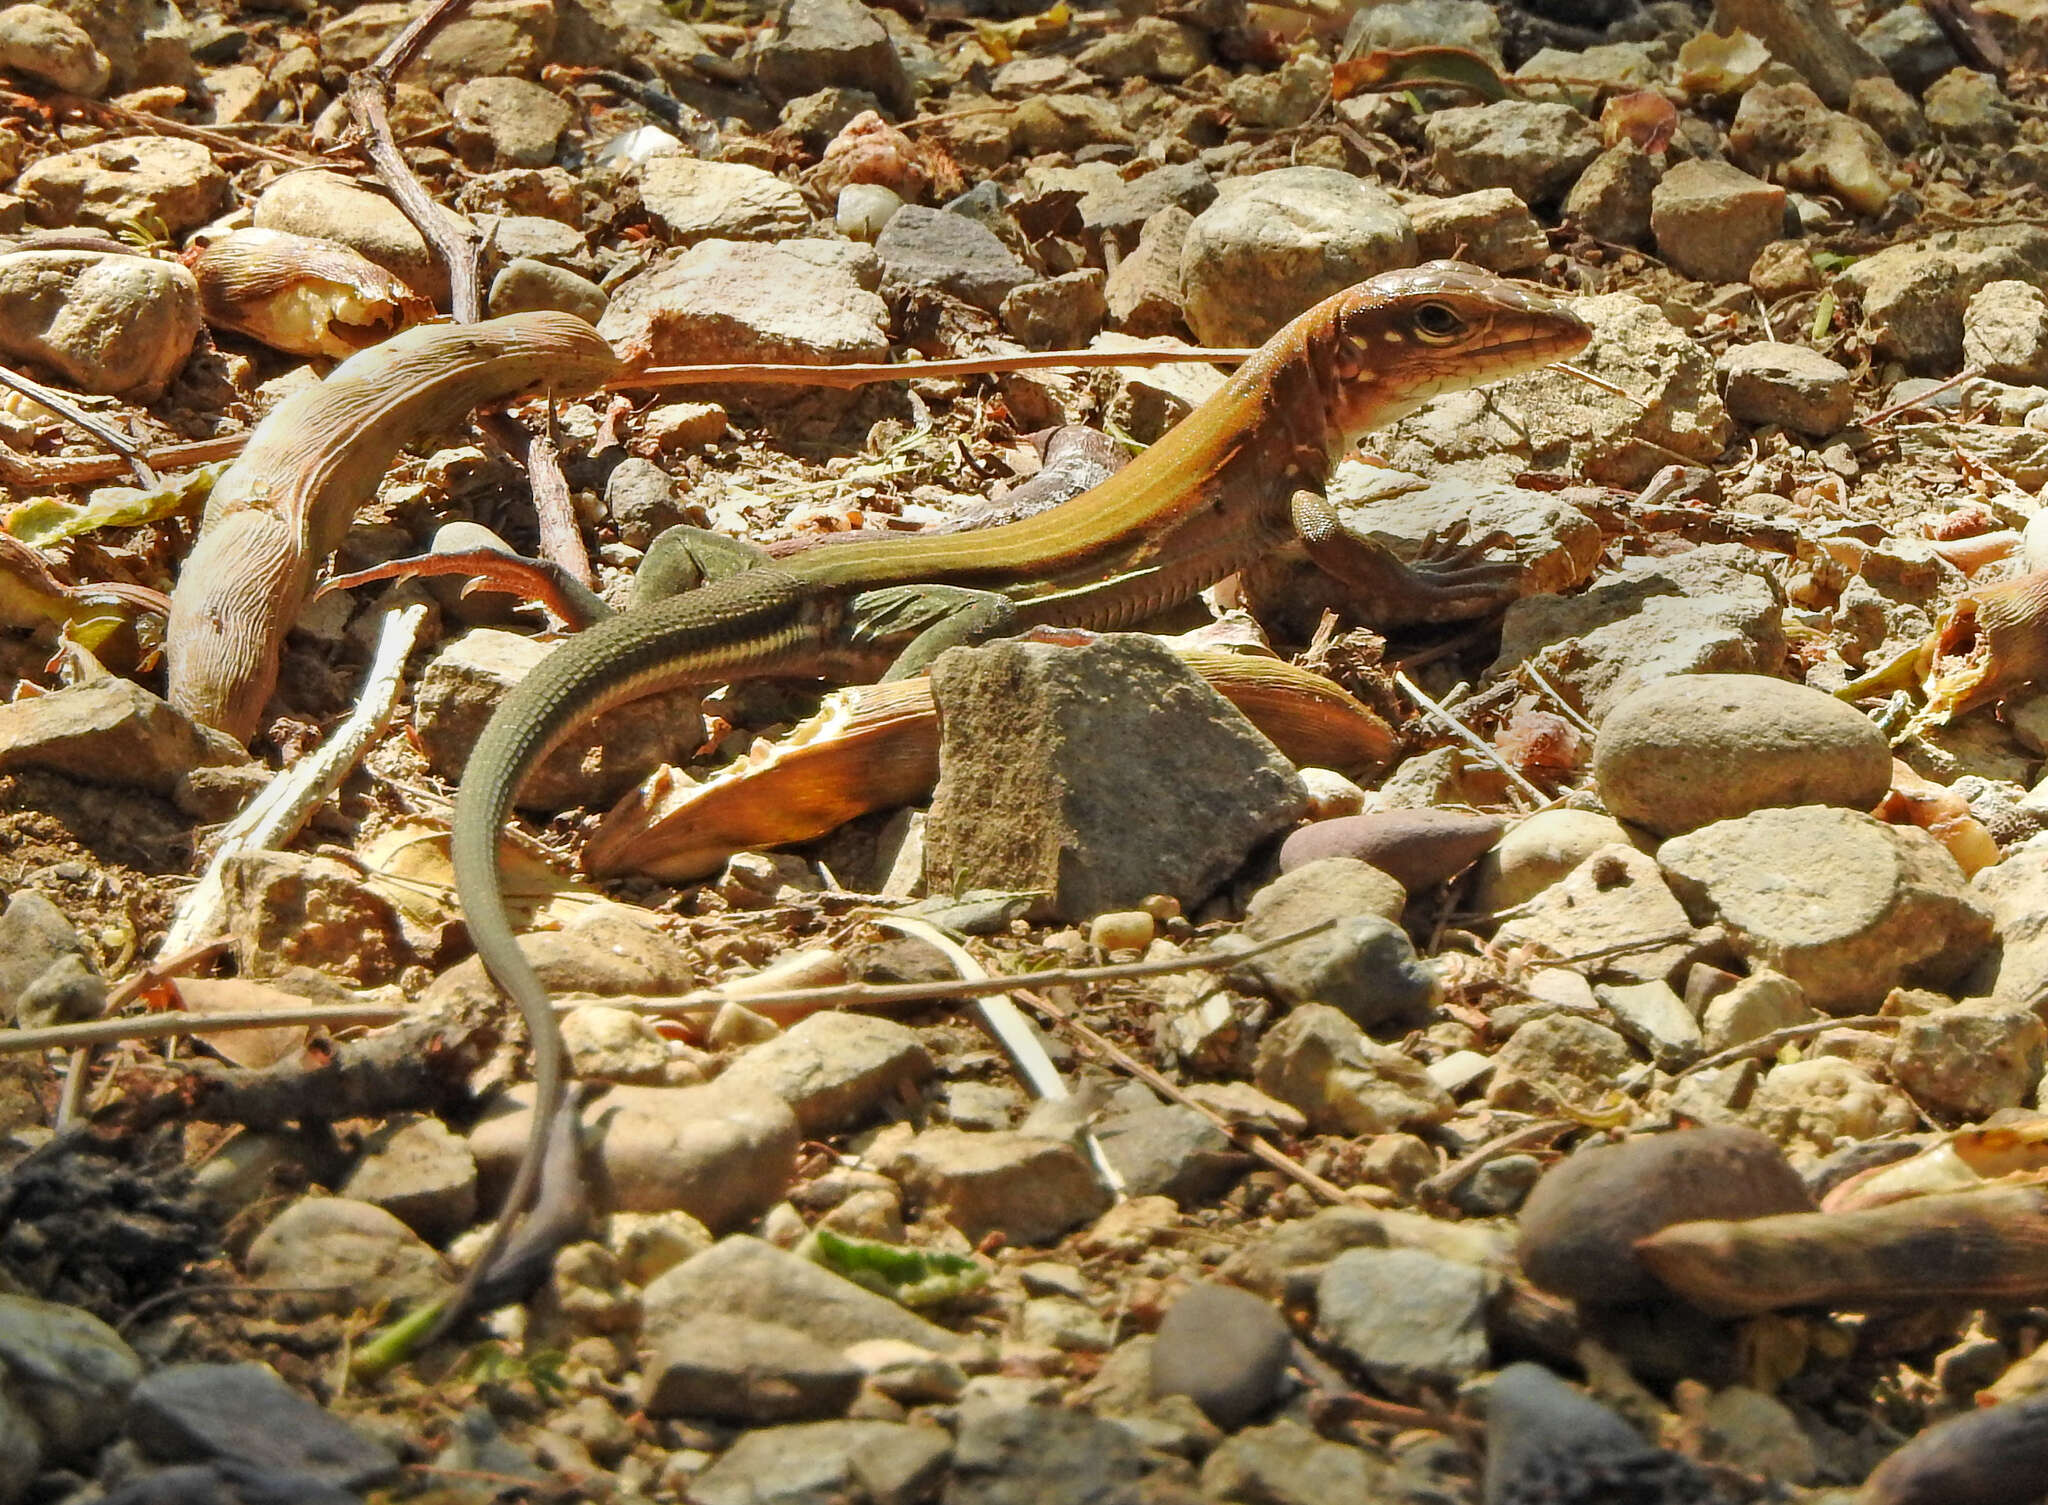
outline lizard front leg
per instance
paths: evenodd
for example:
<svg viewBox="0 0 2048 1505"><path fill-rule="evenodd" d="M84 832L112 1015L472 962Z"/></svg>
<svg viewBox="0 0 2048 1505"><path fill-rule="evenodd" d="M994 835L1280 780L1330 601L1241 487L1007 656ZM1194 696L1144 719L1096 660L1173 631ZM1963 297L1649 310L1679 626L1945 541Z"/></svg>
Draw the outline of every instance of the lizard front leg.
<svg viewBox="0 0 2048 1505"><path fill-rule="evenodd" d="M904 645L882 679L885 683L913 677L926 671L939 654L952 647L973 645L1015 633L1018 616L1013 602L999 593L946 585L930 584L885 587L863 592L852 603L848 633L856 643L877 644L900 642Z"/></svg>
<svg viewBox="0 0 2048 1505"><path fill-rule="evenodd" d="M1489 557L1490 551L1514 539L1496 531L1474 543L1434 547L1413 563L1401 560L1387 546L1346 524L1328 499L1314 491L1295 491L1289 507L1294 527L1312 562L1358 597L1359 607L1376 625L1400 625L1465 620L1487 615L1512 601L1521 566L1512 558Z"/></svg>

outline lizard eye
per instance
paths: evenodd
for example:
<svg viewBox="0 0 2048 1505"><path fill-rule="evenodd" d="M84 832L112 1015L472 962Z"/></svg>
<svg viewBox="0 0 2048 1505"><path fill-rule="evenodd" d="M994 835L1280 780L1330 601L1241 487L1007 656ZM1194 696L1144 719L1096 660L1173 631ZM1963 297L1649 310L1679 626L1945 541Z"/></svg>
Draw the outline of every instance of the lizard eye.
<svg viewBox="0 0 2048 1505"><path fill-rule="evenodd" d="M1413 322L1418 333L1424 340L1433 343L1444 343L1456 338L1464 331L1465 322L1452 306L1439 302L1425 302L1416 309Z"/></svg>

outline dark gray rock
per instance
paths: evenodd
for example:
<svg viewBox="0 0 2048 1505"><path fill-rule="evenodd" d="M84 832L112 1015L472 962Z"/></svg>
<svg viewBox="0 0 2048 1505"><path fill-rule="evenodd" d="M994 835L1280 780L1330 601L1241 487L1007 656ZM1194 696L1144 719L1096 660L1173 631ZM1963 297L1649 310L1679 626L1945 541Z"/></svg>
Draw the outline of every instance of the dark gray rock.
<svg viewBox="0 0 2048 1505"><path fill-rule="evenodd" d="M1247 961L1231 977L1289 1004L1327 1003L1364 1029L1424 1021L1441 995L1441 984L1431 964L1417 956L1404 929L1377 914L1356 914L1336 920L1331 928Z"/></svg>
<svg viewBox="0 0 2048 1505"><path fill-rule="evenodd" d="M1107 1116L1094 1126L1107 1158L1123 1178L1130 1196L1168 1195L1186 1208L1211 1201L1222 1195L1252 1164L1251 1157L1236 1149L1225 1134L1204 1115L1180 1104L1160 1104Z"/></svg>
<svg viewBox="0 0 2048 1505"><path fill-rule="evenodd" d="M607 480L604 493L606 506L620 531L621 541L643 550L660 532L684 521L684 508L678 483L673 477L649 460L632 456L618 463Z"/></svg>
<svg viewBox="0 0 2048 1505"><path fill-rule="evenodd" d="M1142 1461L1138 1442L1126 1428L1078 1411L1052 1406L964 1405L954 1446L953 1471L943 1494L944 1505L1136 1505Z"/></svg>
<svg viewBox="0 0 2048 1505"><path fill-rule="evenodd" d="M873 1505L914 1505L930 1499L946 1464L950 1445L946 1433L937 1427L875 1420L819 1421L749 1431L688 1486L688 1498L697 1505L826 1505L830 1502L860 1500Z"/></svg>
<svg viewBox="0 0 2048 1505"><path fill-rule="evenodd" d="M1192 908L1232 874L1253 847L1298 816L1308 799L1293 768L1242 716L1162 643L1142 635L1111 635L1080 649L1009 641L940 655L931 676L941 718L940 776L926 830L926 880L935 893L982 889L1051 892L1053 911L1070 920L1136 906L1149 895L1167 893Z"/></svg>
<svg viewBox="0 0 2048 1505"><path fill-rule="evenodd" d="M1217 1426L1234 1431L1273 1405L1283 1393L1292 1341L1290 1329L1273 1305L1253 1293L1234 1287L1205 1283L1192 1287L1167 1310L1150 1349L1151 1389L1157 1396L1188 1395Z"/></svg>
<svg viewBox="0 0 2048 1505"><path fill-rule="evenodd" d="M1333 1258L1318 1285L1319 1326L1326 1336L1382 1388L1395 1395L1413 1397L1422 1386L1456 1386L1486 1368L1489 1350L1484 1320L1490 1282L1482 1270L1416 1249L1352 1249Z"/></svg>
<svg viewBox="0 0 2048 1505"><path fill-rule="evenodd" d="M641 1410L654 1417L706 1417L755 1426L841 1416L858 1392L863 1372L837 1349L780 1324L704 1311L670 1328L643 1367Z"/></svg>
<svg viewBox="0 0 2048 1505"><path fill-rule="evenodd" d="M224 1462L212 1465L188 1465L159 1470L124 1483L100 1498L100 1505L362 1505L362 1496L312 1476L251 1468Z"/></svg>
<svg viewBox="0 0 2048 1505"><path fill-rule="evenodd" d="M780 12L774 33L758 45L753 61L755 83L773 102L780 103L833 86L868 91L899 116L912 105L911 87L902 60L882 23L856 0L795 0Z"/></svg>
<svg viewBox="0 0 2048 1505"><path fill-rule="evenodd" d="M131 1393L126 1419L127 1434L147 1457L160 1462L233 1464L264 1472L303 1474L335 1488L353 1489L392 1478L398 1464L385 1450L288 1385L272 1370L258 1363L173 1365L145 1377Z"/></svg>
<svg viewBox="0 0 2048 1505"><path fill-rule="evenodd" d="M1489 1390L1484 1505L1705 1505L1723 1505L1725 1499L1696 1465L1679 1455L1650 1445L1618 1416L1533 1363L1517 1363L1502 1371Z"/></svg>
<svg viewBox="0 0 2048 1505"><path fill-rule="evenodd" d="M993 230L963 215L907 204L891 216L874 243L883 266L885 291L898 295L912 288L936 288L990 312L999 312L1007 293L1036 279L1036 274L1013 254Z"/></svg>
<svg viewBox="0 0 2048 1505"><path fill-rule="evenodd" d="M15 891L0 914L0 1018L22 1027L41 1027L98 1017L103 1011L108 989L72 923L52 901L33 889Z"/></svg>

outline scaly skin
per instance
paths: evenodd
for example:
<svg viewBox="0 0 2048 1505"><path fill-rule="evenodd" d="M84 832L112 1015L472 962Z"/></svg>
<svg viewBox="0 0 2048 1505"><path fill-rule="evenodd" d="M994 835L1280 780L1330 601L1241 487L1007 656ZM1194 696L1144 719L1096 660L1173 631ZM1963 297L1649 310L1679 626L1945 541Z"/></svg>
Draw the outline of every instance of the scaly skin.
<svg viewBox="0 0 2048 1505"><path fill-rule="evenodd" d="M529 1253L515 1262L499 1258L534 1187L563 1090L564 1052L548 995L517 945L500 889L497 837L526 773L575 727L612 706L663 690L761 676L810 676L852 681L921 670L944 647L1043 626L1123 628L1187 598L1299 536L1318 563L1376 595L1396 594L1425 617L1432 599L1498 593L1498 572L1461 568L1432 578L1339 528L1319 493L1335 460L1362 432L1403 416L1431 397L1539 368L1578 352L1591 336L1579 318L1550 300L1470 266L1441 262L1376 277L1316 305L1279 332L1213 397L1114 477L1045 513L970 533L892 537L811 550L606 619L565 642L501 702L469 757L456 803L452 849L457 890L479 957L522 1014L533 1043L536 1104L529 1142L491 1241L448 1311L450 1322L469 1305L494 1265L535 1266Z"/></svg>

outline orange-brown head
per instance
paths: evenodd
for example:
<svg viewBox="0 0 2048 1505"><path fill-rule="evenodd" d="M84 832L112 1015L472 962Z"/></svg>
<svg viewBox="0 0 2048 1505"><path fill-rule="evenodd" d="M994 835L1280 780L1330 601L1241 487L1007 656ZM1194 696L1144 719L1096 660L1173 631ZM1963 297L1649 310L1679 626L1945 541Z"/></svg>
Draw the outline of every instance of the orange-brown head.
<svg viewBox="0 0 2048 1505"><path fill-rule="evenodd" d="M1411 413L1431 397L1488 383L1563 360L1585 347L1592 335L1587 324L1563 304L1527 287L1463 262L1436 261L1374 277L1334 296L1302 317L1303 334L1317 346L1328 374L1326 390L1332 438L1340 444Z"/></svg>

